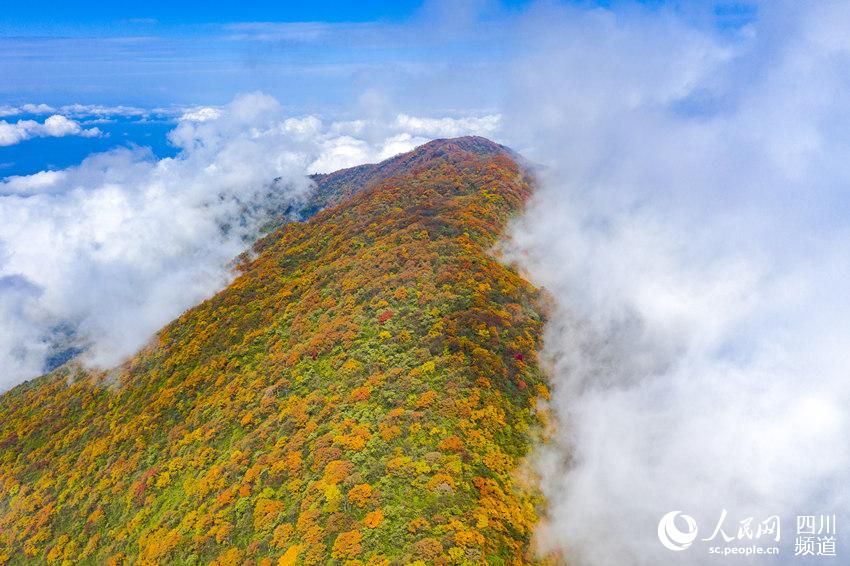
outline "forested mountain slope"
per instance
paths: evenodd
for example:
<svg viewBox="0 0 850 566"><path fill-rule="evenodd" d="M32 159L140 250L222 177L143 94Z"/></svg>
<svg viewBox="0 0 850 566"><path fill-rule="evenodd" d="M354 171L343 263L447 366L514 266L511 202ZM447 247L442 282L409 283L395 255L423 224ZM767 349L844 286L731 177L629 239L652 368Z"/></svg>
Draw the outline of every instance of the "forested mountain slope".
<svg viewBox="0 0 850 566"><path fill-rule="evenodd" d="M264 237L232 285L163 328L145 349L122 366L105 372L84 370L75 361L0 396L0 563L169 564L405 564L524 563L532 560L530 537L542 503L518 470L540 422L534 406L548 393L536 360L543 320L536 290L489 254L510 216L519 211L530 192L529 180L508 151L479 137L433 142L405 156L410 160L381 179L339 181L339 203L302 223L292 223Z"/></svg>

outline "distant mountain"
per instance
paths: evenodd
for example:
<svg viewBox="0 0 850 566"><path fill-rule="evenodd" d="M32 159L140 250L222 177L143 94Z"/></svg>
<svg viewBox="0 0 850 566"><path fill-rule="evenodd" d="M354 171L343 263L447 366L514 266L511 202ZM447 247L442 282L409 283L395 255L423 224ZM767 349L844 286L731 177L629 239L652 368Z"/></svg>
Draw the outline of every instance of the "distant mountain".
<svg viewBox="0 0 850 566"><path fill-rule="evenodd" d="M537 290L489 254L510 217L518 213L532 190L530 181L510 150L479 137L436 141L386 161L318 176L314 208L325 208L304 222L293 222L261 238L233 284L163 328L146 348L121 366L107 371L86 371L75 360L0 396L0 564L61 563L106 564L515 564L532 562L531 534L543 504L521 464L542 424L537 401L549 395L537 359L543 321Z"/></svg>

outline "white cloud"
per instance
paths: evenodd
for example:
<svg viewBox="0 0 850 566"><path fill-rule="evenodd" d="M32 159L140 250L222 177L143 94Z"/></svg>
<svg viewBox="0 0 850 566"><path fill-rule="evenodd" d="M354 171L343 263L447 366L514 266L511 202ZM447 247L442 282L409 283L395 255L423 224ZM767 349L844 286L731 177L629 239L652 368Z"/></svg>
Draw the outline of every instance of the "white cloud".
<svg viewBox="0 0 850 566"><path fill-rule="evenodd" d="M368 143L363 140L348 136L340 136L321 141L322 153L310 166L310 170L317 173L328 172L374 161L372 152Z"/></svg>
<svg viewBox="0 0 850 566"><path fill-rule="evenodd" d="M716 563L702 543L674 556L657 542L655 528L662 514L677 509L697 518L701 536L709 536L724 506L730 512L728 531L747 516L782 515L784 562L792 553L795 514L850 513L845 488L850 467L847 370L850 300L841 287L850 278L846 142L850 117L840 93L850 88L846 72L850 51L838 32L849 24L847 10L821 4L760 6L759 23L739 34L702 29L664 9L593 10L541 7L529 15L520 33L531 40L510 72L514 90L503 113L505 136L548 168L540 174L543 186L513 230L507 253L557 301L546 331L544 356L553 371L553 407L561 426L552 444L537 451L550 517L538 534L543 549L562 549L570 564Z"/></svg>
<svg viewBox="0 0 850 566"><path fill-rule="evenodd" d="M4 105L0 107L0 117L15 116L26 114L34 115L57 114L77 119L94 118L114 118L118 117L131 118L146 118L152 115L179 116L183 113L192 110L179 107L147 109L133 106L119 105L108 105L86 104L77 103L64 105L57 107L42 103L26 103L19 106Z"/></svg>
<svg viewBox="0 0 850 566"><path fill-rule="evenodd" d="M386 159L407 151L428 141L428 137L416 137L406 132L405 133L397 134L387 139L383 145L378 160Z"/></svg>
<svg viewBox="0 0 850 566"><path fill-rule="evenodd" d="M100 135L101 132L96 128L88 129L82 129L78 123L61 115L52 115L43 122L41 135L48 137L60 137L68 135L80 135L84 137L92 137Z"/></svg>
<svg viewBox="0 0 850 566"><path fill-rule="evenodd" d="M36 104L28 103L23 105L20 109L22 113L39 114L51 114L56 112L56 109L49 105L41 103L42 104Z"/></svg>
<svg viewBox="0 0 850 566"><path fill-rule="evenodd" d="M14 116L22 114L51 114L56 112L56 109L46 104L36 104L28 103L18 107L8 105L0 106L0 117L10 116Z"/></svg>
<svg viewBox="0 0 850 566"><path fill-rule="evenodd" d="M122 105L110 106L74 103L76 104L65 105L60 108L61 113L79 118L92 117L92 116L103 117L147 117L151 112L143 108Z"/></svg>
<svg viewBox="0 0 850 566"><path fill-rule="evenodd" d="M12 275L0 276L0 320L2 324L0 331L0 367L4 373L0 386L4 389L24 379L41 373L46 359L49 354L49 344L45 341L40 325L32 324L31 320L41 318L45 315L40 310L38 302L41 290L24 277Z"/></svg>
<svg viewBox="0 0 850 566"><path fill-rule="evenodd" d="M168 136L181 153L175 158L156 159L143 149L121 149L91 156L77 167L0 180L0 329L0 390L39 374L57 339L57 328L75 330L75 344L91 346L83 361L100 366L110 366L136 351L159 327L230 282L229 264L248 244L270 208L299 202L310 188L306 174L365 163L409 149L426 139L402 132L395 118L365 121L360 138L345 133L350 125L320 120L317 116L287 117L275 99L261 94L248 94L223 107L189 109ZM67 122L48 119L42 127L57 134L68 130ZM453 128L451 120L439 122ZM282 179L272 188L274 178Z"/></svg>
<svg viewBox="0 0 850 566"><path fill-rule="evenodd" d="M446 117L436 118L411 116L401 113L384 118L380 112L376 117L368 119L344 120L331 123L322 142L323 150L320 157L311 166L311 170L317 172L328 172L361 164L378 162L408 151L434 138L455 137L465 135L480 135L494 137L499 133L501 121L500 115Z"/></svg>
<svg viewBox="0 0 850 566"><path fill-rule="evenodd" d="M220 109L209 107L196 107L198 108L189 109L180 116L179 121L185 121L202 122L219 118L221 115Z"/></svg>
<svg viewBox="0 0 850 566"><path fill-rule="evenodd" d="M59 114L55 114L49 117L42 123L32 120L22 120L12 123L0 119L0 146L11 146L35 137L62 137L72 135L84 137L96 137L103 134L97 127L85 129L77 122Z"/></svg>
<svg viewBox="0 0 850 566"><path fill-rule="evenodd" d="M259 207L294 201L306 192L308 183L303 174L307 157L274 127L279 109L274 101L259 94L238 98L217 121L198 126L182 123L171 135L182 151L177 158L156 160L144 150L121 149L89 157L80 165L62 171L10 178L0 183L0 276L14 284L0 287L0 301L4 339L0 344L0 380L4 388L41 372L53 328L62 322L77 328L79 339L91 344L88 362L107 366L132 353L160 326L228 282L231 275L226 266L242 250L264 214L253 212ZM284 180L273 188L270 181L281 176ZM251 107L264 109L252 115Z"/></svg>
<svg viewBox="0 0 850 566"><path fill-rule="evenodd" d="M483 136L491 136L499 131L501 119L500 115L487 115L479 117L445 118L424 118L399 114L396 119L397 127L401 130L414 134L430 137L454 137L471 134Z"/></svg>
<svg viewBox="0 0 850 566"><path fill-rule="evenodd" d="M67 171L43 171L27 176L14 176L8 177L0 183L0 195L18 194L25 195L30 195L39 192L49 191L53 188L62 188L61 181L67 177Z"/></svg>

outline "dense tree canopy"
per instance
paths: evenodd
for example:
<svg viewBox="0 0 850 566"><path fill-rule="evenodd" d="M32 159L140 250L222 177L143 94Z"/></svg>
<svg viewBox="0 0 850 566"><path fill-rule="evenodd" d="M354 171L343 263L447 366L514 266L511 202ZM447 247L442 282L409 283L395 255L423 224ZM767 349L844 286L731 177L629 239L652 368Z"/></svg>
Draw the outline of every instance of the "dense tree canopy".
<svg viewBox="0 0 850 566"><path fill-rule="evenodd" d="M90 371L73 362L0 396L0 563L181 564L515 564L533 561L529 540L542 504L521 466L543 417L537 407L548 391L536 361L542 323L538 292L513 271L490 254L509 217L519 211L530 190L530 181L509 153L444 144L406 166L304 222L291 223L265 236L241 262L239 276L229 287L169 324L135 357L111 371Z"/></svg>

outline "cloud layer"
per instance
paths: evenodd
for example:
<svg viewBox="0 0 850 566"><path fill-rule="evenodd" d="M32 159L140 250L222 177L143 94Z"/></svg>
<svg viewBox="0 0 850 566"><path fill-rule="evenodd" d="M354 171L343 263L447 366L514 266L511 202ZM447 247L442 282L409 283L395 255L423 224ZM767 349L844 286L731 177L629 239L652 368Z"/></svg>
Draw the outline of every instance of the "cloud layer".
<svg viewBox="0 0 850 566"><path fill-rule="evenodd" d="M393 116L388 119L328 122L314 116L288 117L275 99L262 94L242 95L224 107L198 107L184 113L168 137L181 152L174 158L155 159L146 149L120 149L90 156L77 167L0 180L0 351L0 388L4 389L43 372L46 363L66 348L88 348L83 361L100 366L113 365L138 349L159 327L230 282L230 262L247 247L270 211L297 206L311 188L307 175L378 160L408 150L429 138L461 132L487 133L499 118L431 119Z"/></svg>
<svg viewBox="0 0 850 566"><path fill-rule="evenodd" d="M26 140L36 137L62 137L72 135L86 137L95 137L101 135L101 131L97 127L91 128L83 128L79 123L60 114L55 114L40 122L33 120L21 120L11 123L0 119L0 147L14 145Z"/></svg>
<svg viewBox="0 0 850 566"><path fill-rule="evenodd" d="M704 542L676 555L660 546L654 531L662 514L678 509L697 518L701 537L709 537L724 507L730 512L726 530L734 534L739 520L780 514L783 522L783 556L769 563L787 563L793 555L794 516L835 512L846 521L850 462L847 382L850 300L841 288L850 277L847 180L849 112L841 93L849 89L850 44L841 32L850 22L847 6L772 4L760 7L759 23L736 30L718 30L671 11L632 8L615 11L541 7L528 15L522 35L533 38L512 72L514 91L504 112L506 136L544 165L541 190L513 230L505 251L556 300L545 338L545 357L554 377L552 407L561 425L551 444L536 455L551 516L538 535L543 550L562 550L572 563L588 565L714 563Z"/></svg>

